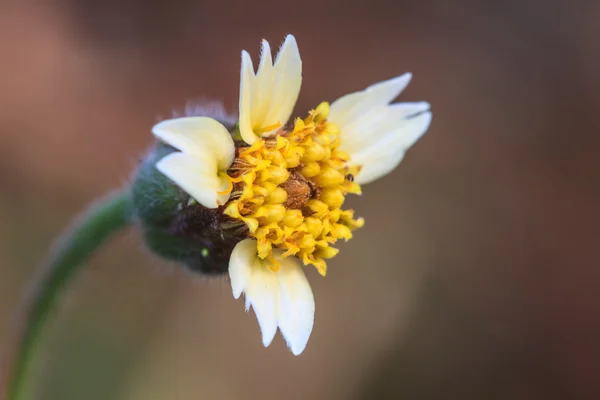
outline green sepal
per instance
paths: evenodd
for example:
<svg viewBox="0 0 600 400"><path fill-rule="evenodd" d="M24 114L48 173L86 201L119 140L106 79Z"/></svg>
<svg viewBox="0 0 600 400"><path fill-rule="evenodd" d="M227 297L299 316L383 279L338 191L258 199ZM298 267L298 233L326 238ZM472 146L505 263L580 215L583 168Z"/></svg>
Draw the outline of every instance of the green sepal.
<svg viewBox="0 0 600 400"><path fill-rule="evenodd" d="M189 197L168 179L166 176L156 169L156 163L165 156L175 151L175 149L162 143L158 143L155 147L141 163L134 178L132 186L132 200L138 220L144 225L155 227L159 226L168 227L175 219L182 206L189 201Z"/></svg>
<svg viewBox="0 0 600 400"><path fill-rule="evenodd" d="M156 168L156 162L176 150L160 141L141 163L132 185L132 197L136 218L143 234L147 247L158 256L178 263L188 269L207 274L223 274L227 272L229 259L234 246L245 236L242 228L233 224L230 218L223 213L223 207L212 209L207 208L198 203Z"/></svg>

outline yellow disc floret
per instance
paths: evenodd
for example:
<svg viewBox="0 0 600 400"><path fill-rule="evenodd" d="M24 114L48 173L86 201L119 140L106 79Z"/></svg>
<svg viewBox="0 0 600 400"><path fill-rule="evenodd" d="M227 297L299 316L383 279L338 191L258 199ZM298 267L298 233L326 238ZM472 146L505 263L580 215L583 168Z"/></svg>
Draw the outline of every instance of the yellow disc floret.
<svg viewBox="0 0 600 400"><path fill-rule="evenodd" d="M349 156L338 149L340 142L340 131L338 126L327 120L330 104L322 103L304 119L297 119L291 131L282 129L274 136L257 140L252 146L238 148L235 160L228 172L233 188L232 195L225 209L225 214L246 224L249 236L257 240L258 257L272 260L271 270L277 271L279 267L272 256L273 248L284 250L284 256L296 256L306 265L313 264L322 275L326 275L326 260L338 254L338 250L331 246L339 239L350 240L353 230L364 225L363 219L354 219L354 210L341 210L347 193L360 194L360 186L352 179L359 171L357 167L347 167Z"/></svg>

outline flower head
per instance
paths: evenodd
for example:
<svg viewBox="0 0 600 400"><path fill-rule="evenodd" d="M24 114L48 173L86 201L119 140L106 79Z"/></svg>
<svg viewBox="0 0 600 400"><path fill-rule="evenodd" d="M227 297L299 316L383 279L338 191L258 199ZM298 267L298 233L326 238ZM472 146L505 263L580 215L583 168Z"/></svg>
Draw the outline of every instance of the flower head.
<svg viewBox="0 0 600 400"><path fill-rule="evenodd" d="M314 315L314 298L302 266L313 265L322 276L326 275L327 261L338 253L336 242L351 239L355 230L364 224L363 218L355 218L354 211L343 207L347 194L361 194L361 186L388 174L400 163L406 151L428 129L431 119L428 102L390 104L410 82L411 75L407 74L370 86L364 90L347 95L331 103L322 102L305 117L289 121L299 93L302 77L302 65L295 37L288 35L273 63L269 43L263 40L261 58L256 73L248 52L242 52L239 122L236 128L228 129L216 120L206 117L177 118L159 123L152 129L155 136L175 150L161 158L155 167L194 200L182 207L200 207L213 223L200 227L216 226L234 239L223 246L229 258L229 271L234 298L245 292L246 306L254 309L262 332L264 345L268 347L279 327L293 354L303 352L313 327Z"/></svg>

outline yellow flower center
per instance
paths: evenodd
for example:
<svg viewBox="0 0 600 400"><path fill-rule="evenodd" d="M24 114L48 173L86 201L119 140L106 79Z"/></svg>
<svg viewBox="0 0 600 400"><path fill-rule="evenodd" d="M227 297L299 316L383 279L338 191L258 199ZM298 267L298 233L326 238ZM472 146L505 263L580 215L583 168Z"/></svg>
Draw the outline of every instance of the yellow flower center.
<svg viewBox="0 0 600 400"><path fill-rule="evenodd" d="M340 142L340 128L327 120L330 104L323 102L304 119L297 119L291 132L281 128L274 137L258 139L252 146L238 148L235 160L228 172L233 188L231 197L225 209L225 214L246 223L250 237L257 239L258 257L271 260L271 269L277 271L279 266L272 256L273 248L282 249L285 256L296 256L306 265L313 264L322 275L326 274L326 260L336 255L339 250L331 246L339 239L350 240L353 230L364 225L363 218L354 219L354 211L341 208L348 193L361 194L360 186L352 179L359 171L359 167L347 167L348 154L338 149Z"/></svg>

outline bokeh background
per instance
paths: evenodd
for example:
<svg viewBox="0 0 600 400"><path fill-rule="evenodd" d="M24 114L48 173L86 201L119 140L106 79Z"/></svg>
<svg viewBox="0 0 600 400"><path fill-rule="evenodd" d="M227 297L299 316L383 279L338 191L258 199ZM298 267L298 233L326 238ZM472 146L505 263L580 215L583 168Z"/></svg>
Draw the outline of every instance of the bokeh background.
<svg viewBox="0 0 600 400"><path fill-rule="evenodd" d="M263 348L254 314L245 314L242 300L234 301L227 281L196 277L150 255L133 228L103 247L73 284L46 336L37 380L39 400L346 399L600 399L600 227L600 46L600 2L547 0L303 1L204 2L196 0L25 0L0 2L0 342L6 342L23 290L54 239L86 204L127 183L133 169L152 143L151 125L194 101L218 100L234 112L237 106L240 51L247 48L257 61L260 39L266 38L276 47L288 32L296 35L304 62L304 82L297 109L300 114L319 103L410 70L416 76L400 100L430 100L434 116L431 128L393 174L365 188L365 195L349 202L368 223L331 264L327 278L308 270L317 303L315 329L305 353L294 358L279 335L268 349Z"/></svg>

